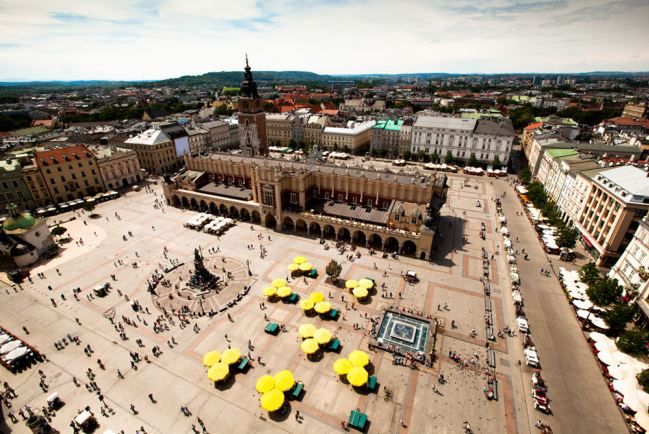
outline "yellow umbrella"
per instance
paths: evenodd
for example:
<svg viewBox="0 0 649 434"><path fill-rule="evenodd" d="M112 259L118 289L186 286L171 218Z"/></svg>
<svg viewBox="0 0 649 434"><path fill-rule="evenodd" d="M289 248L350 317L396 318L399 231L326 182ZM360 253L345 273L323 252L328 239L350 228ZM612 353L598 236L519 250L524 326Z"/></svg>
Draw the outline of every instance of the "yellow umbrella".
<svg viewBox="0 0 649 434"><path fill-rule="evenodd" d="M203 358L203 365L207 367L209 367L219 362L221 357L221 354L217 351L211 351L207 353L206 353Z"/></svg>
<svg viewBox="0 0 649 434"><path fill-rule="evenodd" d="M332 338L332 334L328 329L324 328L320 328L315 331L314 335L313 335L318 344L324 344L328 343L331 339Z"/></svg>
<svg viewBox="0 0 649 434"><path fill-rule="evenodd" d="M361 287L357 287L352 290L353 295L357 298L363 298L368 296L368 292L367 288Z"/></svg>
<svg viewBox="0 0 649 434"><path fill-rule="evenodd" d="M263 292L264 296L270 297L275 295L276 293L276 288L271 286L272 287L268 287L264 288Z"/></svg>
<svg viewBox="0 0 649 434"><path fill-rule="evenodd" d="M208 371L208 378L212 381L216 382L225 379L229 373L229 367L226 363L218 362L211 366Z"/></svg>
<svg viewBox="0 0 649 434"><path fill-rule="evenodd" d="M292 291L290 287L286 286L283 286L277 289L277 295L281 298L287 297L287 296L291 295Z"/></svg>
<svg viewBox="0 0 649 434"><path fill-rule="evenodd" d="M363 367L353 366L347 375L347 379L351 385L357 387L362 386L367 383L368 379L368 373Z"/></svg>
<svg viewBox="0 0 649 434"><path fill-rule="evenodd" d="M314 292L309 295L309 299L316 303L322 302L324 299L324 294L323 294L320 292Z"/></svg>
<svg viewBox="0 0 649 434"><path fill-rule="evenodd" d="M274 279L272 282L272 286L276 288L280 288L281 287L286 286L286 281L283 279Z"/></svg>
<svg viewBox="0 0 649 434"><path fill-rule="evenodd" d="M275 374L274 378L275 380L275 390L279 390L279 391L283 392L287 391L291 389L295 383L294 377L291 371L287 370L283 370Z"/></svg>
<svg viewBox="0 0 649 434"><path fill-rule="evenodd" d="M364 288L369 289L373 288L374 284L374 283L372 280L365 278L358 280L359 286Z"/></svg>
<svg viewBox="0 0 649 434"><path fill-rule="evenodd" d="M319 350L318 342L314 339L312 338L308 338L310 339L305 339L301 344L301 350L306 354L312 354Z"/></svg>
<svg viewBox="0 0 649 434"><path fill-rule="evenodd" d="M360 350L354 350L348 355L348 359L351 361L354 366L361 367L366 366L369 362L369 355L366 353Z"/></svg>
<svg viewBox="0 0 649 434"><path fill-rule="evenodd" d="M222 354L221 359L222 362L229 365L236 363L241 357L240 352L238 349L234 348L230 348L225 350Z"/></svg>
<svg viewBox="0 0 649 434"><path fill-rule="evenodd" d="M360 286L359 285L358 281L354 280L347 280L345 283L345 287L348 289L352 289L358 286Z"/></svg>
<svg viewBox="0 0 649 434"><path fill-rule="evenodd" d="M305 310L305 311L313 309L313 308L315 304L312 299L304 299L300 301L300 305L301 309Z"/></svg>
<svg viewBox="0 0 649 434"><path fill-rule="evenodd" d="M299 269L299 265L295 263L292 263L288 265L287 269L292 272L297 271Z"/></svg>
<svg viewBox="0 0 649 434"><path fill-rule="evenodd" d="M261 393L265 393L269 392L274 389L275 385L275 381L273 376L269 375L264 375L258 379L256 383L256 390Z"/></svg>
<svg viewBox="0 0 649 434"><path fill-rule="evenodd" d="M303 256L297 256L293 258L293 263L298 264L302 264L307 262L307 259Z"/></svg>
<svg viewBox="0 0 649 434"><path fill-rule="evenodd" d="M265 410L271 412L275 411L281 408L284 402L285 397L283 393L277 389L273 389L263 394L260 399L261 407Z"/></svg>
<svg viewBox="0 0 649 434"><path fill-rule="evenodd" d="M299 265L299 270L302 271L309 271L313 268L311 263L303 263Z"/></svg>
<svg viewBox="0 0 649 434"><path fill-rule="evenodd" d="M316 330L316 327L312 324L304 324L300 326L298 330L298 334L303 338L308 338L313 337L314 334Z"/></svg>
<svg viewBox="0 0 649 434"><path fill-rule="evenodd" d="M339 358L334 362L333 369L336 374L341 375L347 374L351 370L353 366L352 364L348 359L344 358Z"/></svg>
<svg viewBox="0 0 649 434"><path fill-rule="evenodd" d="M330 303L325 301L321 301L316 304L315 307L316 312L322 314L327 312L331 309L331 305Z"/></svg>

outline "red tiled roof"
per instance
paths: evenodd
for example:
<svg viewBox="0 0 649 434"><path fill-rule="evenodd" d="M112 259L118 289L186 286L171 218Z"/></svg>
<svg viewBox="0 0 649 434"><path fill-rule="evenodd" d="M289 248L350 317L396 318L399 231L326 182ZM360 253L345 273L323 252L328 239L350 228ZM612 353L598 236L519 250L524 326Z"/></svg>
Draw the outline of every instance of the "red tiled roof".
<svg viewBox="0 0 649 434"><path fill-rule="evenodd" d="M36 152L35 157L36 162L39 167L66 163L80 159L95 158L94 154L84 145L73 145L71 146L62 146Z"/></svg>
<svg viewBox="0 0 649 434"><path fill-rule="evenodd" d="M536 122L529 125L524 128L527 131L534 130L539 128L543 126L543 122Z"/></svg>
<svg viewBox="0 0 649 434"><path fill-rule="evenodd" d="M40 120L36 120L33 122L33 126L38 126L53 127L54 123L55 122L51 119L42 119Z"/></svg>

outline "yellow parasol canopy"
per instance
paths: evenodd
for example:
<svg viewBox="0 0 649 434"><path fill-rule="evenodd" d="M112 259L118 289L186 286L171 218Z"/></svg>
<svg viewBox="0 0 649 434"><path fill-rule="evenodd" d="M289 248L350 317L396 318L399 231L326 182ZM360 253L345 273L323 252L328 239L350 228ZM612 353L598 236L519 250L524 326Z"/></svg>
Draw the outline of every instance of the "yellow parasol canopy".
<svg viewBox="0 0 649 434"><path fill-rule="evenodd" d="M274 378L275 380L275 390L279 390L279 391L283 392L287 391L291 389L295 383L294 377L291 371L287 370L283 370L275 374Z"/></svg>
<svg viewBox="0 0 649 434"><path fill-rule="evenodd" d="M273 389L263 394L260 399L261 407L265 410L271 412L278 410L282 407L285 398L283 393L277 389Z"/></svg>
<svg viewBox="0 0 649 434"><path fill-rule="evenodd" d="M359 350L354 350L348 355L348 359L352 362L353 365L358 367L362 367L366 366L369 362L369 355L363 351Z"/></svg>
<svg viewBox="0 0 649 434"><path fill-rule="evenodd" d="M315 339L311 338L307 339L305 339L301 344L301 350L306 354L312 354L318 351L319 348L318 343Z"/></svg>
<svg viewBox="0 0 649 434"><path fill-rule="evenodd" d="M316 312L322 314L327 312L331 310L331 305L330 303L325 301L321 301L316 304L314 308Z"/></svg>
<svg viewBox="0 0 649 434"><path fill-rule="evenodd" d="M328 343L331 339L332 335L331 331L325 328L320 328L315 331L313 336L315 340L316 340L318 344L324 344Z"/></svg>
<svg viewBox="0 0 649 434"><path fill-rule="evenodd" d="M275 381L273 376L269 375L264 375L258 379L256 383L256 390L261 393L265 393L269 392L274 389L275 385Z"/></svg>
<svg viewBox="0 0 649 434"><path fill-rule="evenodd" d="M209 379L214 382L221 381L226 378L229 373L229 367L226 363L218 362L210 367L207 374Z"/></svg>
<svg viewBox="0 0 649 434"><path fill-rule="evenodd" d="M351 370L353 366L352 364L348 359L344 358L339 358L334 362L333 369L336 374L341 375L347 374Z"/></svg>
<svg viewBox="0 0 649 434"><path fill-rule="evenodd" d="M277 290L276 288L271 286L272 287L268 287L264 288L263 292L264 296L270 297L275 295Z"/></svg>
<svg viewBox="0 0 649 434"><path fill-rule="evenodd" d="M368 373L363 367L353 366L347 375L347 379L351 385L357 387L362 386L367 383L368 379Z"/></svg>
<svg viewBox="0 0 649 434"><path fill-rule="evenodd" d="M314 303L318 303L324 301L324 294L323 294L320 292L314 292L309 295L309 299L313 301Z"/></svg>
<svg viewBox="0 0 649 434"><path fill-rule="evenodd" d="M364 288L369 289L373 288L374 284L374 283L372 280L365 278L358 280L359 286Z"/></svg>
<svg viewBox="0 0 649 434"><path fill-rule="evenodd" d="M312 264L308 263L303 263L299 265L299 270L302 271L309 271L313 268Z"/></svg>
<svg viewBox="0 0 649 434"><path fill-rule="evenodd" d="M303 256L297 256L293 258L293 263L298 264L302 264L307 262L307 258L306 258Z"/></svg>
<svg viewBox="0 0 649 434"><path fill-rule="evenodd" d="M308 323L300 326L298 330L298 334L303 338L309 338L313 337L316 330L316 327L312 324L308 324Z"/></svg>
<svg viewBox="0 0 649 434"><path fill-rule="evenodd" d="M221 357L221 354L217 351L210 351L203 356L203 365L207 367L209 367L219 362Z"/></svg>
<svg viewBox="0 0 649 434"><path fill-rule="evenodd" d="M300 301L300 305L301 309L305 310L305 311L313 309L313 308L315 304L312 299L304 299Z"/></svg>
<svg viewBox="0 0 649 434"><path fill-rule="evenodd" d="M286 286L287 282L283 279L281 279L277 278L279 279L274 279L271 284L273 287L278 288L283 287L281 286Z"/></svg>
<svg viewBox="0 0 649 434"><path fill-rule="evenodd" d="M221 356L221 361L226 364L230 365L236 363L241 357L240 352L238 349L234 348L229 348L224 351Z"/></svg>
<svg viewBox="0 0 649 434"><path fill-rule="evenodd" d="M355 288L352 291L353 295L357 298L362 298L367 297L369 293L368 292L367 288L361 287L360 286Z"/></svg>
<svg viewBox="0 0 649 434"><path fill-rule="evenodd" d="M299 265L295 263L292 263L287 266L288 271L292 271L290 272L297 271L299 269Z"/></svg>
<svg viewBox="0 0 649 434"><path fill-rule="evenodd" d="M347 280L345 283L345 287L348 289L352 289L359 286L359 285L358 281L354 280Z"/></svg>
<svg viewBox="0 0 649 434"><path fill-rule="evenodd" d="M283 286L277 289L277 295L281 298L287 297L287 296L291 295L292 291L290 287L286 286Z"/></svg>

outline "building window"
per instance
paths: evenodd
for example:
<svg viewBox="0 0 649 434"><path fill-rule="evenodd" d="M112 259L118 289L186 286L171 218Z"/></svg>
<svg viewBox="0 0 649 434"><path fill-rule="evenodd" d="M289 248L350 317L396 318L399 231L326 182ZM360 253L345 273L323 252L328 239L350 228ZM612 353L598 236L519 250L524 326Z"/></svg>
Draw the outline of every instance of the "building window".
<svg viewBox="0 0 649 434"><path fill-rule="evenodd" d="M273 191L269 189L265 189L264 191L263 189L263 195L262 199L264 205L272 206L274 204L273 195Z"/></svg>
<svg viewBox="0 0 649 434"><path fill-rule="evenodd" d="M292 192L290 192L289 196L289 200L291 204L297 204L298 202L298 198L296 193Z"/></svg>

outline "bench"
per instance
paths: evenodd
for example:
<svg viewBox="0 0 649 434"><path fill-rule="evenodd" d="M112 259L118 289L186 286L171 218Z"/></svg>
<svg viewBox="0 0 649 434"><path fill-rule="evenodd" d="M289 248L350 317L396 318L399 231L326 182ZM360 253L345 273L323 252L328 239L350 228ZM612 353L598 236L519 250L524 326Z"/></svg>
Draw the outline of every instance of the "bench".
<svg viewBox="0 0 649 434"><path fill-rule="evenodd" d="M375 392L378 384L376 376L372 376L374 375L368 377L368 381L367 386L369 391L371 392Z"/></svg>
<svg viewBox="0 0 649 434"><path fill-rule="evenodd" d="M243 357L239 362L237 366L237 368L239 371L243 371L250 365L249 360L247 357Z"/></svg>
<svg viewBox="0 0 649 434"><path fill-rule="evenodd" d="M297 382L291 392L290 397L293 399L299 400L301 394L304 388L303 383Z"/></svg>
<svg viewBox="0 0 649 434"><path fill-rule="evenodd" d="M307 277L312 278L316 278L318 277L318 273L316 269L312 269L307 275Z"/></svg>
<svg viewBox="0 0 649 434"><path fill-rule="evenodd" d="M487 299L485 299L485 310L489 312L491 312L492 311L492 307L491 300Z"/></svg>
<svg viewBox="0 0 649 434"><path fill-rule="evenodd" d="M336 320L339 314L339 311L336 309L332 309L326 316L327 320L328 319Z"/></svg>
<svg viewBox="0 0 649 434"><path fill-rule="evenodd" d="M273 322L269 323L265 326L265 332L272 335L277 335L279 331L279 325L276 323L271 323Z"/></svg>
<svg viewBox="0 0 649 434"><path fill-rule="evenodd" d="M495 352L491 349L489 349L487 353L488 363L488 364L490 367L495 368L496 366Z"/></svg>
<svg viewBox="0 0 649 434"><path fill-rule="evenodd" d="M295 293L292 293L290 296L285 299L284 303L296 304L299 299L299 295Z"/></svg>
<svg viewBox="0 0 649 434"><path fill-rule="evenodd" d="M335 338L328 344L327 348L329 351L338 352L339 352L341 347L340 342L341 341L337 338Z"/></svg>
<svg viewBox="0 0 649 434"><path fill-rule="evenodd" d="M360 431L364 431L367 421L367 415L359 411L353 410L350 415L348 422L349 426L356 429Z"/></svg>

